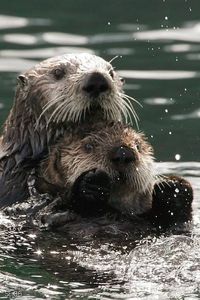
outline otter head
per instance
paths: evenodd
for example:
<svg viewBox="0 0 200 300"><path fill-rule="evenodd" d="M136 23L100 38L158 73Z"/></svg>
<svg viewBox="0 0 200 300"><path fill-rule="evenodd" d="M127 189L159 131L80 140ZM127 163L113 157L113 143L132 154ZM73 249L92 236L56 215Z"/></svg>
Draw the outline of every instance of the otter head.
<svg viewBox="0 0 200 300"><path fill-rule="evenodd" d="M150 145L146 140L143 134L135 132L132 128L125 126L118 122L114 124L108 124L103 128L98 125L87 133L86 128L83 133L74 134L70 140L69 136L60 142L50 153L50 158L44 162L43 169L43 173L45 180L62 189L70 189L78 177L85 172L94 169L98 169L107 173L111 179L112 184L111 195L109 201L110 205L118 209L122 212L130 214L139 214L146 211L151 207L152 195L152 189L155 182L153 164L152 149Z"/></svg>
<svg viewBox="0 0 200 300"><path fill-rule="evenodd" d="M126 118L131 114L135 115L129 99L122 91L122 87L123 83L121 78L117 74L110 63L99 57L91 54L83 53L81 54L68 54L48 59L40 63L24 74L19 76L18 94L20 92L20 98L26 98L28 102L29 107L33 107L34 112L37 116L37 122L43 120L47 125L53 123L63 123L70 122L77 123L85 121L87 122L91 119L110 120L121 120L123 116Z"/></svg>

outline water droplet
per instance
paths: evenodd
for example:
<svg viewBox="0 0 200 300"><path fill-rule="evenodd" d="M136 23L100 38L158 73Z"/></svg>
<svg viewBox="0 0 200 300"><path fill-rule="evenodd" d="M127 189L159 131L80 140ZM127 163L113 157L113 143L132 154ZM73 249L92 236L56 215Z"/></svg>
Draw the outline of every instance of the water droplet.
<svg viewBox="0 0 200 300"><path fill-rule="evenodd" d="M70 256L66 256L65 259L67 260L71 260L71 257Z"/></svg>
<svg viewBox="0 0 200 300"><path fill-rule="evenodd" d="M169 17L165 16L165 20L168 20L168 18Z"/></svg>
<svg viewBox="0 0 200 300"><path fill-rule="evenodd" d="M41 255L42 253L43 252L39 249L35 252L37 255Z"/></svg>
<svg viewBox="0 0 200 300"><path fill-rule="evenodd" d="M177 187L175 190L176 193L179 193L179 189Z"/></svg>
<svg viewBox="0 0 200 300"><path fill-rule="evenodd" d="M168 109L165 109L165 112L168 113Z"/></svg>
<svg viewBox="0 0 200 300"><path fill-rule="evenodd" d="M176 154L175 157L175 158L177 161L181 159L181 155L180 154Z"/></svg>

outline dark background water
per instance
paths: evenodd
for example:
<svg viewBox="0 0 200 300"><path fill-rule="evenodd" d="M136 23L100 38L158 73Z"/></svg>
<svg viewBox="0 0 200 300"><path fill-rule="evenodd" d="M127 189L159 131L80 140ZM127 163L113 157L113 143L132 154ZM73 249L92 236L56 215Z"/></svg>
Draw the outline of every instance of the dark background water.
<svg viewBox="0 0 200 300"><path fill-rule="evenodd" d="M35 237L24 234L2 234L0 286L0 299L29 299L45 299L46 295L51 299L119 299L184 299L199 299L200 274L199 269L200 260L199 251L199 210L198 197L200 193L198 184L200 175L198 162L200 140L199 129L200 107L200 0L75 0L56 0L9 1L1 0L0 5L0 122L3 123L12 105L17 74L29 68L42 59L65 52L84 51L93 52L108 60L118 55L113 64L126 80L125 92L142 103L144 108L134 105L140 118L140 129L146 133L154 147L157 161L164 161L157 166L161 172L175 172L185 176L191 180L195 190L194 215L194 238L185 237L181 240L174 237L168 239L162 238L154 241L153 246L146 246L140 251L139 245L134 252L123 253L126 248L113 249L112 241L100 245L89 242L78 246L71 244L66 246L67 242L54 235L45 237L42 244L35 241ZM43 248L43 255L36 250ZM177 163L177 154L181 156ZM64 250L68 246L68 253Z"/></svg>

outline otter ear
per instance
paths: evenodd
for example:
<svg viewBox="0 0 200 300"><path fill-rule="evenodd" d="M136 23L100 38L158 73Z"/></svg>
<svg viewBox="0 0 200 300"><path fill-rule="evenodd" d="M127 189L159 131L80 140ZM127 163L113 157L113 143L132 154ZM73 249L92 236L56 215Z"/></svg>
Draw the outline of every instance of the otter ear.
<svg viewBox="0 0 200 300"><path fill-rule="evenodd" d="M17 79L18 82L22 89L23 88L28 86L28 78L24 75L19 75Z"/></svg>

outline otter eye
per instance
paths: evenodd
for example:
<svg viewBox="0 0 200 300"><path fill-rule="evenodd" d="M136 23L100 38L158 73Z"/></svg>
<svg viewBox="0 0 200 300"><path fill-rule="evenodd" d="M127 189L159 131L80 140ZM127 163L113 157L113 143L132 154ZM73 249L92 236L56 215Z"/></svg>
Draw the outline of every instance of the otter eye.
<svg viewBox="0 0 200 300"><path fill-rule="evenodd" d="M58 68L54 70L53 69L53 74L56 80L59 80L63 78L65 74L65 73L64 69Z"/></svg>
<svg viewBox="0 0 200 300"><path fill-rule="evenodd" d="M125 83L125 79L121 77L120 76L120 80L123 85Z"/></svg>
<svg viewBox="0 0 200 300"><path fill-rule="evenodd" d="M140 144L137 143L135 147L136 147L137 151L140 152L141 151L141 147Z"/></svg>
<svg viewBox="0 0 200 300"><path fill-rule="evenodd" d="M109 73L113 80L114 76L114 71L111 69L109 72Z"/></svg>
<svg viewBox="0 0 200 300"><path fill-rule="evenodd" d="M88 143L84 145L84 147L87 153L91 153L93 151L94 147L92 144Z"/></svg>

